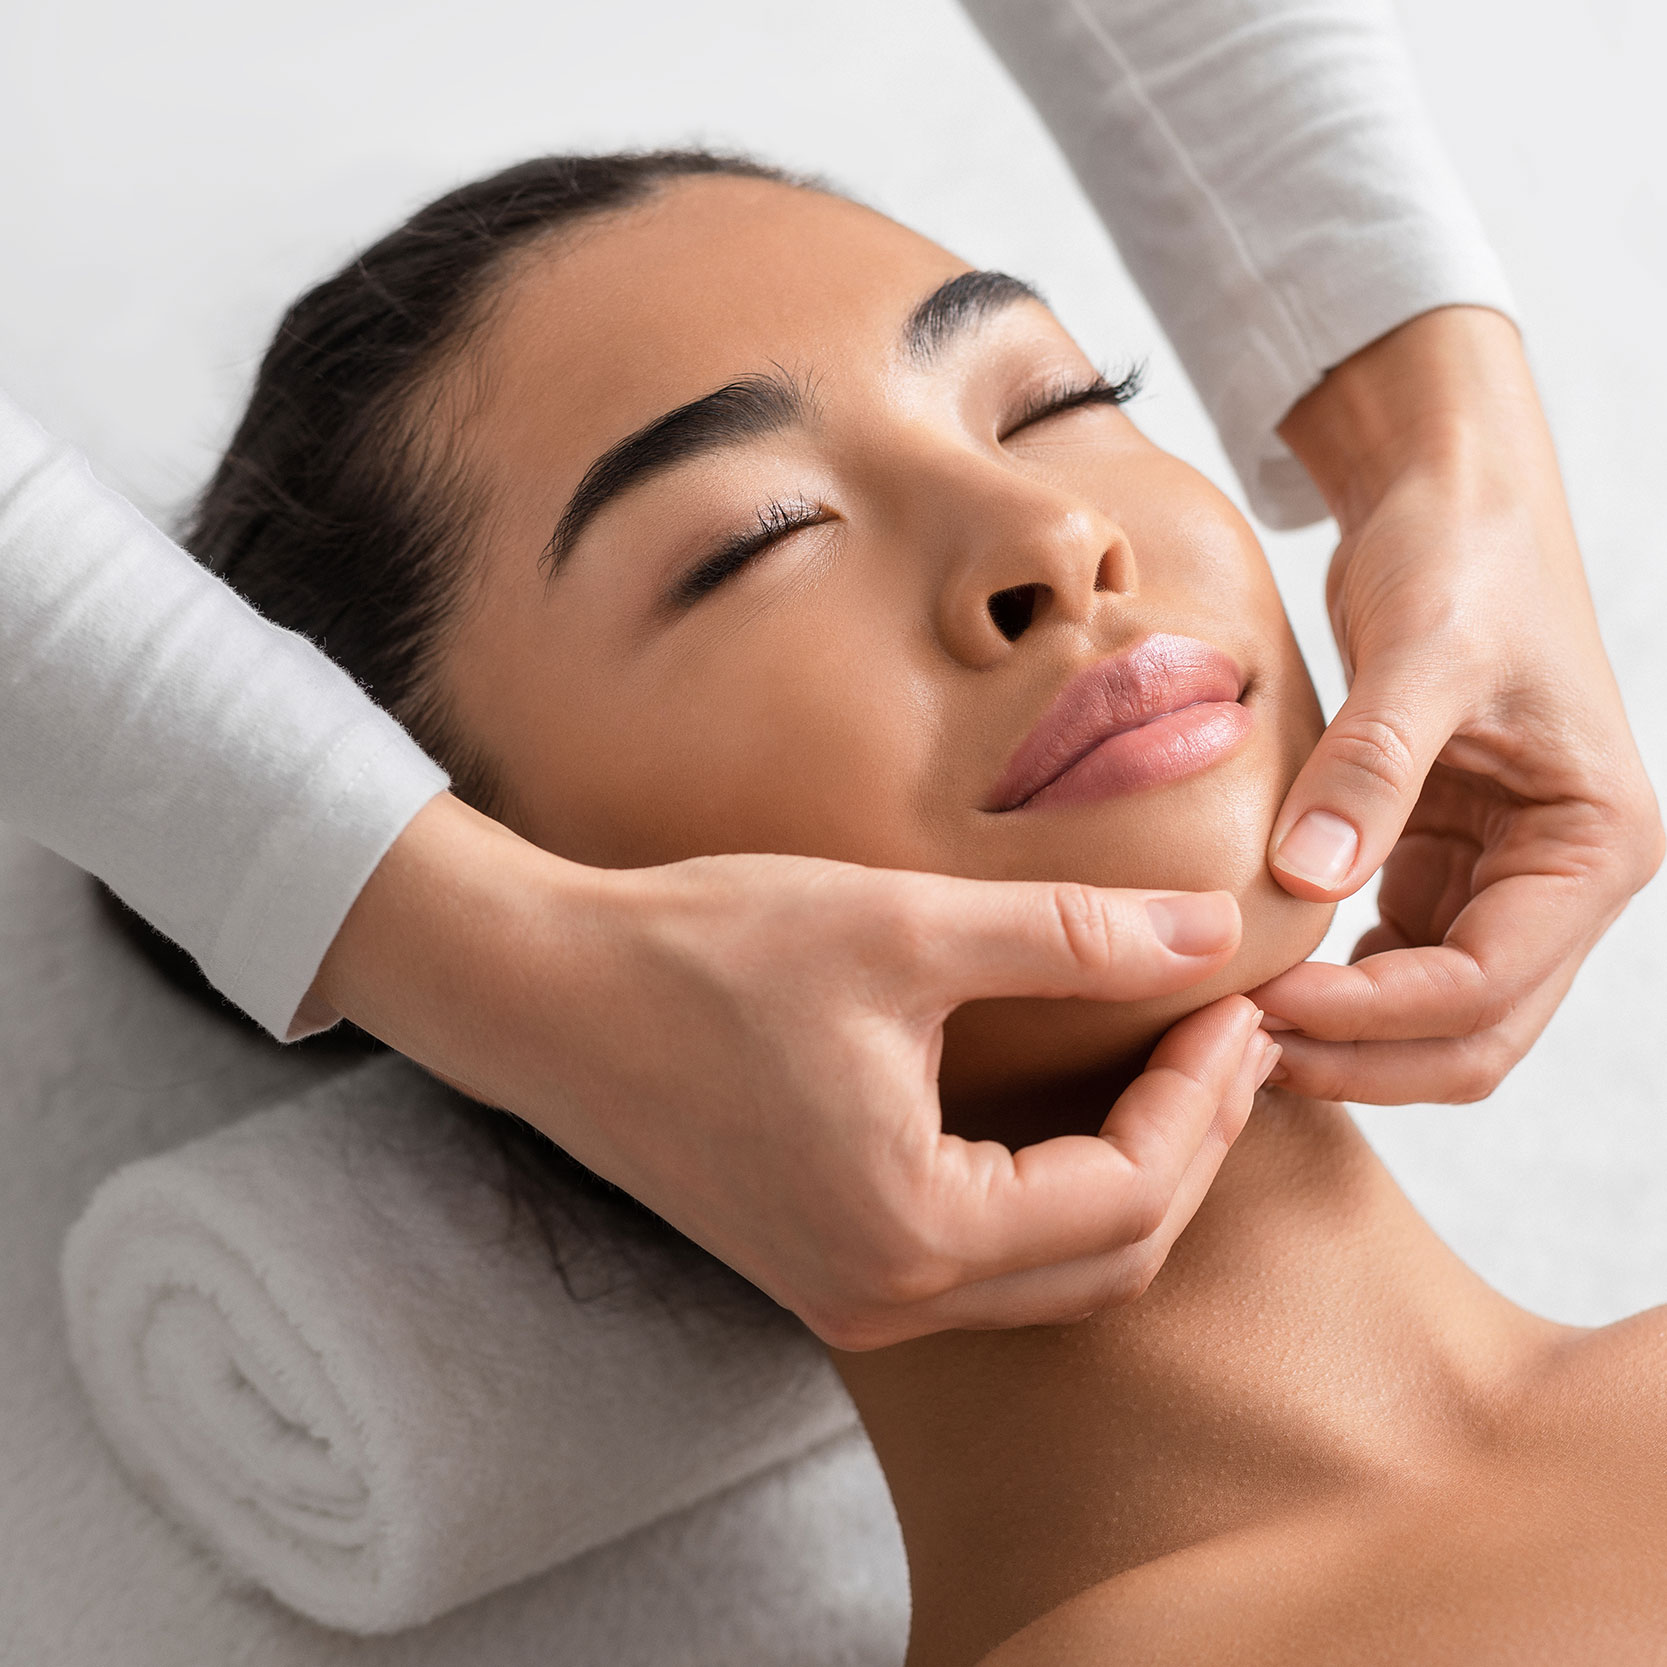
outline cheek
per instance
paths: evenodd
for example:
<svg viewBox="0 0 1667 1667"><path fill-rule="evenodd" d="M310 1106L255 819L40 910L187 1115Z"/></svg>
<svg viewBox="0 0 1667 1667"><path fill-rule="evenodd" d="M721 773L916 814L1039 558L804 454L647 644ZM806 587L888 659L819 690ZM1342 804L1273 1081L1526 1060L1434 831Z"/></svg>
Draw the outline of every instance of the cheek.
<svg viewBox="0 0 1667 1667"><path fill-rule="evenodd" d="M814 855L880 866L933 866L920 783L930 778L936 721L928 688L910 676L899 649L809 609L773 611L767 630L738 630L632 662L601 651L553 697L565 718L536 775L541 817L529 836L567 856L607 866L641 866L739 850Z"/></svg>

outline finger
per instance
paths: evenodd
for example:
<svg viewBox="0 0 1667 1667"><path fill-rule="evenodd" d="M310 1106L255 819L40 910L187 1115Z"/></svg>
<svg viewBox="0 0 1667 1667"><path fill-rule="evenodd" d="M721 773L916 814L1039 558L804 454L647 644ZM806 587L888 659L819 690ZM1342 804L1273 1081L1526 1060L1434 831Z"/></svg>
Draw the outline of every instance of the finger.
<svg viewBox="0 0 1667 1667"><path fill-rule="evenodd" d="M1380 657L1362 666L1349 695L1290 788L1270 836L1269 866L1279 883L1298 897L1336 902L1358 890L1385 861L1411 814L1431 765L1453 734L1464 710L1437 671L1408 665L1406 656Z"/></svg>
<svg viewBox="0 0 1667 1667"><path fill-rule="evenodd" d="M1468 1036L1405 1042L1326 1042L1289 1032L1278 1035L1285 1051L1276 1071L1279 1086L1317 1099L1379 1104L1441 1103L1470 1104L1489 1096L1528 1051L1556 1009L1579 967L1580 957L1571 957L1558 973L1501 1024Z"/></svg>
<svg viewBox="0 0 1667 1667"><path fill-rule="evenodd" d="M1175 1024L1158 1043L1141 1075L1117 1098L1100 1134L1117 1147L1162 1191L1167 1216L1184 1173L1212 1132L1229 1127L1235 1139L1248 1113L1250 1095L1261 1079L1249 1080L1264 1060L1271 1040L1259 1030L1260 1012L1245 997L1227 997ZM1238 1036L1246 1021L1252 1027L1235 1054L1216 1039ZM1184 1107L1190 1120L1183 1123L1178 1113Z"/></svg>
<svg viewBox="0 0 1667 1667"><path fill-rule="evenodd" d="M1279 1043L1265 1033L1254 1033L1242 1056L1239 1069L1219 1107L1216 1116L1175 1187L1165 1219L1141 1246L1155 1259L1151 1270L1155 1274L1172 1245L1190 1222L1213 1182L1224 1158L1247 1124L1258 1092L1278 1065L1283 1051ZM1095 1307L1113 1299L1111 1291L1102 1293Z"/></svg>
<svg viewBox="0 0 1667 1667"><path fill-rule="evenodd" d="M1256 1044L1258 1010L1241 996L1225 998L1179 1022L1160 1042L1146 1071L1119 1097L1099 1136L1058 1137L1012 1152L992 1141L970 1144L943 1137L943 1152L952 1165L934 1233L963 1284L1017 1271L1064 1263L1126 1247L1150 1236L1166 1218L1179 1184L1216 1121L1221 1107L1240 1077L1247 1048Z"/></svg>
<svg viewBox="0 0 1667 1667"><path fill-rule="evenodd" d="M1470 1036L1500 1023L1606 928L1613 914L1593 920L1590 892L1576 877L1522 874L1487 885L1458 915L1443 944L1389 949L1342 967L1320 962L1303 962L1250 993L1270 1016L1319 1040L1399 1042Z"/></svg>
<svg viewBox="0 0 1667 1667"><path fill-rule="evenodd" d="M1009 996L1079 997L1107 1001L1125 1001L1172 993L1192 985L1225 965L1238 946L1241 924L1236 900L1225 891L1195 893L1108 889L1073 883L993 882L911 874L904 877L902 919L888 923L888 948L895 959L899 941L913 946L915 953L903 972L910 995L953 1006L969 1000Z"/></svg>
<svg viewBox="0 0 1667 1667"><path fill-rule="evenodd" d="M1527 1052L1549 1012L1533 1025L1513 1025L1465 1038L1393 1043L1374 1042L1330 1043L1281 1034L1284 1051L1276 1074L1280 1087L1316 1100L1382 1105L1431 1104L1472 1104L1489 1096Z"/></svg>
<svg viewBox="0 0 1667 1667"><path fill-rule="evenodd" d="M1136 1300L1145 1291L1212 1185L1227 1153L1247 1121L1257 1091L1281 1054L1277 1043L1253 1036L1216 1118L1178 1186L1169 1211L1157 1232L1135 1245L1054 1265L995 1276L957 1289L894 1317L897 1340L945 1328L990 1329L1026 1325L1070 1323L1110 1305Z"/></svg>

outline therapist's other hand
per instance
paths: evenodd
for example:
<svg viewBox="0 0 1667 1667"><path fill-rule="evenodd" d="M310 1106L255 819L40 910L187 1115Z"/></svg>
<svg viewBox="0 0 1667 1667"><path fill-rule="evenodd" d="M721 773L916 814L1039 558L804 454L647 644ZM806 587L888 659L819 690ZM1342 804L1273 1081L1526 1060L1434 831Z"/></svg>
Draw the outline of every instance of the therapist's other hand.
<svg viewBox="0 0 1667 1667"><path fill-rule="evenodd" d="M978 882L786 857L720 856L651 869L602 871L562 862L443 795L419 815L372 876L320 971L317 991L331 1006L473 1095L518 1113L793 1309L826 1341L848 1350L875 1347L951 1327L995 1327L1069 1319L1142 1292L1212 1180L1277 1052L1245 997L1221 999L1177 1024L1109 1114L1100 1135L1052 1139L1020 1150L945 1135L936 1088L943 1019L965 1000L1014 995L1125 1000L1179 991L1221 969L1239 943L1240 917L1231 895L1108 891L1073 885Z"/></svg>
<svg viewBox="0 0 1667 1667"><path fill-rule="evenodd" d="M1513 325L1491 310L1448 307L1413 320L1343 363L1295 407L1279 430L1324 492L1342 533L1327 583L1332 623L1351 682L1349 696L1291 790L1270 837L1270 867L1284 888L1303 898L1337 900L1353 893L1382 865L1380 923L1362 937L1347 969L1309 962L1252 991L1286 1048L1275 1080L1314 1096L1386 1103L1474 1100L1489 1094L1539 1035L1591 947L1662 861L1662 826L1597 629L1548 429Z"/></svg>

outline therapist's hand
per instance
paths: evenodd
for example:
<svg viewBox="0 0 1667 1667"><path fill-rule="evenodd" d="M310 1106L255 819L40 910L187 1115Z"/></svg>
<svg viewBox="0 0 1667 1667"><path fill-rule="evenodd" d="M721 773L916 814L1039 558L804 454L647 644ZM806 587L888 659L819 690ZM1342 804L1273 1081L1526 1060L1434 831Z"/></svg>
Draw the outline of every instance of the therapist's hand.
<svg viewBox="0 0 1667 1667"><path fill-rule="evenodd" d="M1125 1000L1181 990L1222 968L1238 945L1240 918L1231 895L1105 891L1074 885L999 883L890 872L802 858L725 856L642 870L596 870L558 860L443 794L417 817L371 878L322 967L315 991L334 1008L475 1096L518 1113L793 1309L825 1340L846 1350L874 1347L950 1327L987 1327L1067 1320L1142 1292L1206 1190L1278 1051L1242 995L1215 1002L1176 1025L1110 1112L1100 1135L1053 1139L1019 1150L944 1135L936 1090L943 1018L965 1000L1013 995Z"/></svg>
<svg viewBox="0 0 1667 1667"><path fill-rule="evenodd" d="M1342 533L1327 585L1332 622L1351 681L1349 696L1291 790L1272 833L1269 864L1282 886L1302 898L1337 900L1354 892L1383 864L1379 924L1363 936L1348 969L1308 962L1253 992L1286 1049L1274 1080L1311 1095L1385 1103L1476 1100L1490 1092L1538 1036L1591 947L1662 860L1663 829L1601 644L1545 420L1513 325L1490 310L1450 307L1419 317L1341 364L1293 409L1280 431L1324 492Z"/></svg>

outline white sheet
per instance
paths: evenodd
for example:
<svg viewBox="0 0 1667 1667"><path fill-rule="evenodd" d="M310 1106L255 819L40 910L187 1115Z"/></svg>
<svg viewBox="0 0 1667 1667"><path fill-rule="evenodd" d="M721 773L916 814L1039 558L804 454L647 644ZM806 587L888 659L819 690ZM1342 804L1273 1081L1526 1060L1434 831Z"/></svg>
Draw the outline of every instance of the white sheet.
<svg viewBox="0 0 1667 1667"><path fill-rule="evenodd" d="M228 1566L310 1618L358 1633L397 1631L576 1557L852 1432L857 1417L822 1348L796 1320L706 1256L565 1178L551 1179L541 1222L508 1192L504 1156L454 1095L403 1059L384 1056L302 1097L120 1170L102 1185L67 1237L62 1274L72 1352L98 1421L141 1490Z"/></svg>
<svg viewBox="0 0 1667 1667"><path fill-rule="evenodd" d="M85 879L54 858L0 831L0 1303L0 1663L40 1667L504 1667L893 1667L901 1656L907 1601L900 1544L884 1486L867 1445L857 1437L412 1631L367 1639L324 1629L235 1583L129 1485L93 1424L66 1349L56 1263L65 1232L106 1174L300 1092L340 1067L286 1053L233 1031L161 986L94 919Z"/></svg>

